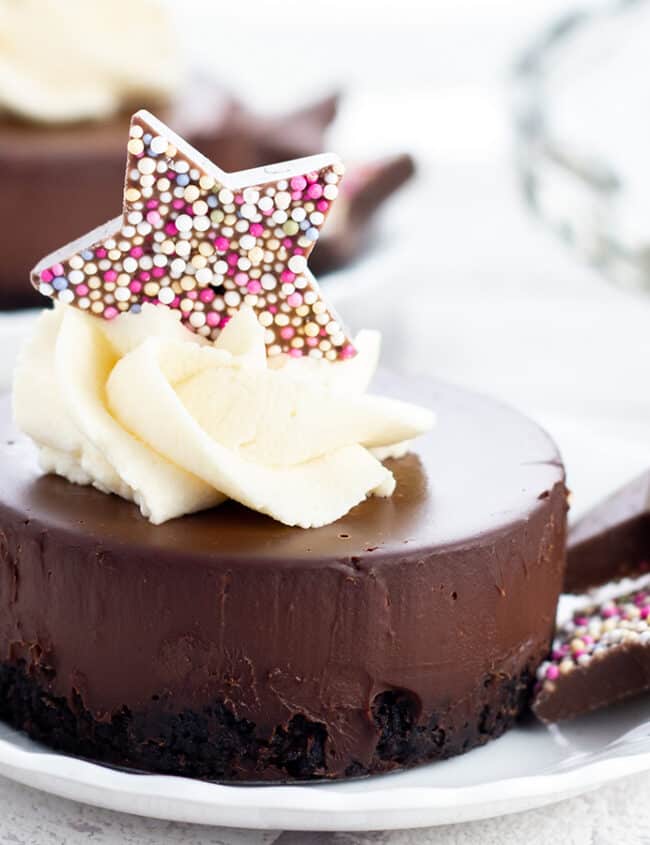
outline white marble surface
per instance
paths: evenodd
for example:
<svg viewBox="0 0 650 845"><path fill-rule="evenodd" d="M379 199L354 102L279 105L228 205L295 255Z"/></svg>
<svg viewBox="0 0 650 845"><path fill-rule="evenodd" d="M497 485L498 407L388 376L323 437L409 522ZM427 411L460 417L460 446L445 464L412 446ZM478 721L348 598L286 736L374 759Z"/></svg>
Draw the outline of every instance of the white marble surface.
<svg viewBox="0 0 650 845"><path fill-rule="evenodd" d="M551 807L499 819L411 831L364 833L313 833L217 829L145 819L96 809L72 802L54 798L0 779L0 844L5 845L139 845L256 845L401 845L527 845L645 845L650 841L650 774L622 781L616 785Z"/></svg>

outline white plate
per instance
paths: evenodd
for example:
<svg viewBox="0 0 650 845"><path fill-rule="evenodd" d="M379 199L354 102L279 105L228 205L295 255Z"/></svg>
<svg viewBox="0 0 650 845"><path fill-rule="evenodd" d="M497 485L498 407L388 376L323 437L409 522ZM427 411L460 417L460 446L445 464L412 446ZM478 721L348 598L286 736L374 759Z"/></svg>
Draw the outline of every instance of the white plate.
<svg viewBox="0 0 650 845"><path fill-rule="evenodd" d="M644 698L609 711L584 718L558 731L532 723L516 728L498 740L465 756L402 773L337 784L318 784L307 786L232 786L211 784L174 777L132 774L57 754L41 747L4 725L0 729L0 774L63 797L107 808L155 818L213 825L282 830L362 830L412 828L479 819L531 809L583 793L618 778L650 769L650 699Z"/></svg>
<svg viewBox="0 0 650 845"><path fill-rule="evenodd" d="M531 722L513 730L501 739L459 758L398 774L345 783L304 786L224 786L164 776L139 775L111 769L53 753L0 723L0 774L39 789L89 804L150 817L223 826L289 830L359 830L408 828L466 821L522 811L572 797L624 776L650 769L650 697L586 718L557 729L547 729ZM564 454L574 495L575 512L589 506L598 497L643 469L650 455L648 440L635 439L636 430L614 436L595 418L592 423L543 412L538 414L557 440ZM0 389L6 386L17 345L33 320L33 314L0 315L0 360Z"/></svg>

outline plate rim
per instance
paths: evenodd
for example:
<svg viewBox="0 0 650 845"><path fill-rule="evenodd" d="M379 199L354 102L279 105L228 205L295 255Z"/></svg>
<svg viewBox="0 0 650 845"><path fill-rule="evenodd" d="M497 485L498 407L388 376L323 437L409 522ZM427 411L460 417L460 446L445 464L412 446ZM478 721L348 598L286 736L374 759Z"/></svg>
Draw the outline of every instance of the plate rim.
<svg viewBox="0 0 650 845"><path fill-rule="evenodd" d="M382 830L422 827L506 815L556 802L593 790L624 777L650 770L650 751L623 753L590 761L565 771L496 779L485 783L462 786L398 786L399 773L391 775L384 788L356 792L352 795L328 789L334 784L252 786L209 783L171 775L129 773L46 749L33 751L19 747L9 738L0 738L0 774L12 780L53 795L110 810L169 821L255 829L301 830Z"/></svg>

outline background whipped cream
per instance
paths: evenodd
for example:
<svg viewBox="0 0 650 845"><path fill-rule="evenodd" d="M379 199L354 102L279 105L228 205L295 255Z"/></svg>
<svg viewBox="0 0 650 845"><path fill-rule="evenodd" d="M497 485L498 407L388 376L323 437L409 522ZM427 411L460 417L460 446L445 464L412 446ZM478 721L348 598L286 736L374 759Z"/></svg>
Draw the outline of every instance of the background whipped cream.
<svg viewBox="0 0 650 845"><path fill-rule="evenodd" d="M314 527L334 522L369 495L391 495L395 478L372 451L384 457L405 452L405 442L433 427L433 413L417 406L364 393L376 366L380 344L377 332L361 332L356 341L358 353L352 360L335 363L305 359L275 369L267 365L263 329L248 308L237 313L213 345L183 327L174 313L161 306L145 306L141 315L126 314L109 323L64 306L42 313L33 336L24 349L14 379L14 411L17 424L38 444L42 469L136 502L144 516L156 523L214 506L228 497L288 525Z"/></svg>
<svg viewBox="0 0 650 845"><path fill-rule="evenodd" d="M136 100L159 101L167 99L175 90L181 75L180 54L168 12L160 0L0 0L0 109L29 120L54 123L103 118Z"/></svg>

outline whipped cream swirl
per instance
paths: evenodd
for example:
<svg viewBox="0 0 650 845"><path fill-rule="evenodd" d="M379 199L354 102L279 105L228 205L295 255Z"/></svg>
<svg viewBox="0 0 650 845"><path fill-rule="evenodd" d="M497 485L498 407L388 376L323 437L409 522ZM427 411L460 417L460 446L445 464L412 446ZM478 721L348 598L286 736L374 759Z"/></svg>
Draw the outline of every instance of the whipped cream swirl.
<svg viewBox="0 0 650 845"><path fill-rule="evenodd" d="M160 0L0 0L0 109L34 122L55 123L101 119L136 101L157 102L167 100L175 91L181 75L180 54L168 11Z"/></svg>
<svg viewBox="0 0 650 845"><path fill-rule="evenodd" d="M136 502L144 516L155 524L217 505L228 497L288 525L309 528L334 522L369 495L390 496L396 484L392 473L378 459L405 453L404 443L432 428L434 414L417 406L364 393L376 366L380 341L376 332L361 332L355 341L359 352L352 360L333 363L308 359L286 360L281 367L270 366L265 353L264 331L249 308L236 313L214 344L185 329L172 312L162 306L145 305L141 314L123 314L110 323L62 305L40 316L34 335L23 350L14 379L14 413L18 426L38 444L42 469Z"/></svg>

